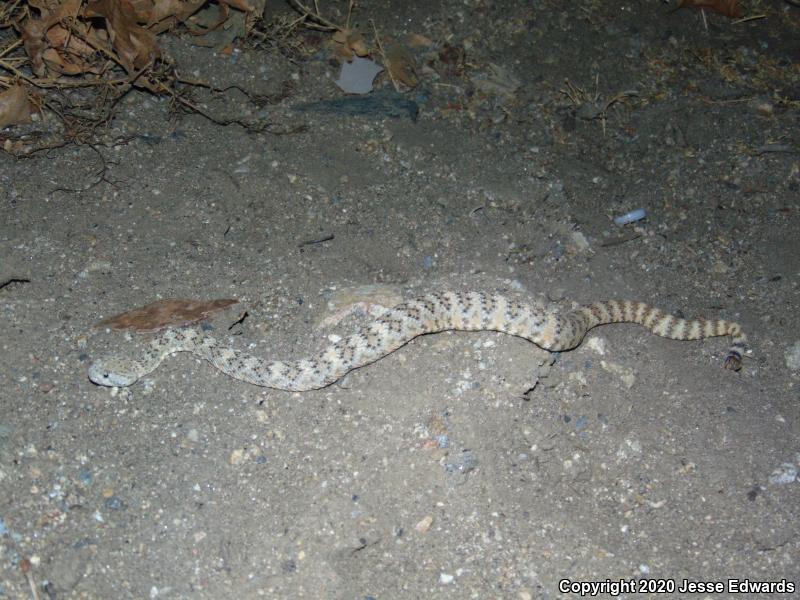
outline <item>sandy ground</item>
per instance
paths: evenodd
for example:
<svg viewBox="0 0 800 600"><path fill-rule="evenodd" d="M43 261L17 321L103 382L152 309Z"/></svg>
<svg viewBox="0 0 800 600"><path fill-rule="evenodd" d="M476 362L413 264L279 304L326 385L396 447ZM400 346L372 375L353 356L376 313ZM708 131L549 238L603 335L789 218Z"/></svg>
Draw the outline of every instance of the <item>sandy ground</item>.
<svg viewBox="0 0 800 600"><path fill-rule="evenodd" d="M782 2L756 3L768 18L735 25L723 17L682 10L671 14L663 3L464 2L379 2L356 13L394 35L422 33L435 45L414 50L416 60L439 56L443 42L467 50L464 65L429 60L418 89L397 95L386 81L379 85L387 100L356 115L339 105L308 105L342 98L325 48L298 59L246 48L235 60L175 36L162 45L195 76L265 94L289 90L281 100L256 107L240 92L194 98L210 112L221 116L256 115L274 124L270 132L218 126L197 115L171 113L169 100L131 93L95 145L72 146L19 161L0 154L0 274L7 283L0 292L0 598L43 598L143 598L518 599L567 597L559 582L640 582L621 597L664 597L673 584L743 580L800 585L800 444L800 239L800 71L800 10ZM754 350L738 374L721 368L728 341L679 342L662 339L633 324L600 327L576 350L554 356L525 341L494 333L449 333L423 337L327 389L299 394L258 388L229 378L186 353L173 357L144 381L122 391L94 386L85 375L91 361L110 352L136 352L142 340L92 327L98 320L161 298L239 298L248 309L223 312L204 325L230 344L269 358L303 357L363 323L378 305L436 289L495 290L563 308L604 298L632 298L681 315L739 320ZM736 594L729 588L699 597L790 597L789 593ZM620 227L611 218L644 207L646 219Z"/></svg>

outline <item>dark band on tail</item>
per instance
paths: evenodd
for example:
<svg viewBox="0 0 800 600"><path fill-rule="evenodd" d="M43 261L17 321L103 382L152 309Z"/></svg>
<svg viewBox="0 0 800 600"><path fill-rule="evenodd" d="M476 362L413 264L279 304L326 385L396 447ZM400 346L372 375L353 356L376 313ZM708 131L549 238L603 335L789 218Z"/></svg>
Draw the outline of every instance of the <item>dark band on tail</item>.
<svg viewBox="0 0 800 600"><path fill-rule="evenodd" d="M640 302L610 300L583 306L571 312L571 316L583 322L587 331L596 325L625 322L637 323L646 327L652 332L662 337L678 340L695 340L727 335L731 337L732 342L724 361L724 368L737 371L742 367L742 357L747 351L747 339L738 323L721 319L711 320L700 318L684 319L665 313L659 309Z"/></svg>

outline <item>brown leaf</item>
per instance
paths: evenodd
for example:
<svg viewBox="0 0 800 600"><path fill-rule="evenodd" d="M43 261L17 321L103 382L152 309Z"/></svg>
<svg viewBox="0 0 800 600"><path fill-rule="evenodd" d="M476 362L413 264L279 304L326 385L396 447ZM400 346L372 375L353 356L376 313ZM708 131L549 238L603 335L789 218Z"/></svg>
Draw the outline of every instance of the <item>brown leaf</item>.
<svg viewBox="0 0 800 600"><path fill-rule="evenodd" d="M386 51L385 56L388 69L392 79L401 83L410 88L416 87L418 83L415 60L408 50L400 44L392 44Z"/></svg>
<svg viewBox="0 0 800 600"><path fill-rule="evenodd" d="M200 36L204 36L215 30L216 30L223 26L228 19L230 11L227 5L221 3L217 8L218 16L215 23L201 24L196 23L191 27L187 21L186 25L192 35Z"/></svg>
<svg viewBox="0 0 800 600"><path fill-rule="evenodd" d="M245 0L219 0L223 4L231 5L230 6L243 12L251 12L255 9Z"/></svg>
<svg viewBox="0 0 800 600"><path fill-rule="evenodd" d="M21 37L25 51L29 58L33 72L38 76L42 77L46 74L46 70L42 55L46 47L44 40L44 36L46 32L46 24L40 20L29 18L20 25L20 31Z"/></svg>
<svg viewBox="0 0 800 600"><path fill-rule="evenodd" d="M208 0L158 0L154 4L153 0L129 0L137 15L137 22L144 25L155 34L168 30L176 24L184 22L206 4Z"/></svg>
<svg viewBox="0 0 800 600"><path fill-rule="evenodd" d="M412 33L405 36L405 40L406 44L413 48L428 48L432 46L434 42L426 36L420 34Z"/></svg>
<svg viewBox="0 0 800 600"><path fill-rule="evenodd" d="M73 25L74 33L59 25L54 26L47 31L45 37L49 45L54 49L83 57L91 57L95 52L94 48L73 33L81 35L86 35L88 27L82 24Z"/></svg>
<svg viewBox="0 0 800 600"><path fill-rule="evenodd" d="M95 64L96 50L80 37L95 38L94 31L89 29L88 25L81 23L74 23L71 31L58 24L52 27L45 33L45 40L48 46L42 54L42 58L51 71L71 75L76 75L87 72L98 73L102 71L102 64ZM106 46L105 42L101 41L99 45Z"/></svg>
<svg viewBox="0 0 800 600"><path fill-rule="evenodd" d="M205 302L181 299L163 299L115 316L96 324L95 327L109 327L115 330L131 329L138 332L153 332L172 327L182 327L202 320L214 313L240 302L235 299L218 299Z"/></svg>
<svg viewBox="0 0 800 600"><path fill-rule="evenodd" d="M346 44L356 56L365 57L369 54L369 50L361 33L356 32L348 34L347 37Z"/></svg>
<svg viewBox="0 0 800 600"><path fill-rule="evenodd" d="M354 56L365 57L370 53L362 34L348 29L342 29L336 31L331 37L334 47L334 54L341 58L350 62Z"/></svg>
<svg viewBox="0 0 800 600"><path fill-rule="evenodd" d="M32 6L38 10L42 13L50 13L59 8L59 5L64 4L63 0L28 0L28 4Z"/></svg>
<svg viewBox="0 0 800 600"><path fill-rule="evenodd" d="M41 77L47 74L43 55L48 46L44 38L52 26L64 21L73 21L77 18L81 5L81 0L29 0L29 4L40 11L40 19L35 19L31 16L19 25L24 48L30 60L34 73Z"/></svg>
<svg viewBox="0 0 800 600"><path fill-rule="evenodd" d="M143 67L160 55L155 39L154 33L138 25L136 11L129 0L91 0L85 9L84 14L88 17L101 17L105 19L112 45L125 69L130 73Z"/></svg>
<svg viewBox="0 0 800 600"><path fill-rule="evenodd" d="M740 18L742 14L737 4L737 0L677 0L677 8L682 8L687 7L708 10L732 18Z"/></svg>
<svg viewBox="0 0 800 600"><path fill-rule="evenodd" d="M21 85L14 85L9 88L0 94L0 129L10 125L31 121L30 120L32 106L30 102L25 88Z"/></svg>
<svg viewBox="0 0 800 600"><path fill-rule="evenodd" d="M451 76L459 76L463 75L466 68L466 53L465 49L462 45L452 46L446 41L439 50L435 67L437 71L442 75Z"/></svg>

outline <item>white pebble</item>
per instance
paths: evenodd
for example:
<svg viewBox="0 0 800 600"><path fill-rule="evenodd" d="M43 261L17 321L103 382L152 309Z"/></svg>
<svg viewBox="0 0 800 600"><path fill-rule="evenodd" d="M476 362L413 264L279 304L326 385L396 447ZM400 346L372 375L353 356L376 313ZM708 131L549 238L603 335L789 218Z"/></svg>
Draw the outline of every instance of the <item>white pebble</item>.
<svg viewBox="0 0 800 600"><path fill-rule="evenodd" d="M800 370L800 341L797 341L785 351L785 360L787 368L793 371L797 371Z"/></svg>
<svg viewBox="0 0 800 600"><path fill-rule="evenodd" d="M796 481L798 474L798 470L796 466L790 463L783 463L776 469L775 469L769 477L769 483L777 485L786 485Z"/></svg>
<svg viewBox="0 0 800 600"><path fill-rule="evenodd" d="M638 221L645 218L646 212L644 208L639 208L614 218L614 223L619 226Z"/></svg>

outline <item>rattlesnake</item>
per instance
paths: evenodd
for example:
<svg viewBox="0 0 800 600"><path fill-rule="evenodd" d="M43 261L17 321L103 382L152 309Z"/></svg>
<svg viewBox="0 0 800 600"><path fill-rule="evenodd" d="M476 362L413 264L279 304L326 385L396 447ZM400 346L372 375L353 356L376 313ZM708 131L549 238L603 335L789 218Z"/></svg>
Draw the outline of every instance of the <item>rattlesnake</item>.
<svg viewBox="0 0 800 600"><path fill-rule="evenodd" d="M419 335L450 330L468 331L487 330L498 331L524 338L549 351L569 350L579 345L588 331L597 325L624 322L639 323L660 336L677 340L696 340L728 334L733 340L724 362L726 369L740 369L742 354L747 350L746 337L738 323L724 320L684 319L672 316L641 302L625 301L607 301L586 305L564 313L532 306L495 293L446 291L427 294L394 307L356 333L334 343L313 357L291 362L269 361L221 345L211 337L195 329L188 328L167 330L155 337L139 360L116 356L99 360L89 367L88 376L94 383L105 386L130 386L143 376L155 370L170 353L181 351L193 352L233 378L260 386L290 391L305 391L326 387L352 370L371 363L394 351Z"/></svg>

